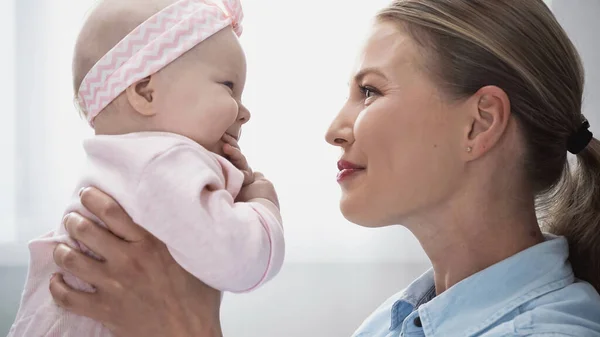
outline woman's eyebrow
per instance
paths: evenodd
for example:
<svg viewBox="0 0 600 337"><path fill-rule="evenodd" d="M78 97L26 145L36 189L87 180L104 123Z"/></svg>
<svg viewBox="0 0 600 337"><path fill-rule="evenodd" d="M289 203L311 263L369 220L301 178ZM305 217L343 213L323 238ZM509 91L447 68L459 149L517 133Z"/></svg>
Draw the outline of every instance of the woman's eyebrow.
<svg viewBox="0 0 600 337"><path fill-rule="evenodd" d="M388 79L385 75L379 68L373 67L368 67L370 68L365 68L360 70L354 77L354 82L357 83L361 82L364 78L365 76L369 74L373 74L383 78L383 79L388 80Z"/></svg>

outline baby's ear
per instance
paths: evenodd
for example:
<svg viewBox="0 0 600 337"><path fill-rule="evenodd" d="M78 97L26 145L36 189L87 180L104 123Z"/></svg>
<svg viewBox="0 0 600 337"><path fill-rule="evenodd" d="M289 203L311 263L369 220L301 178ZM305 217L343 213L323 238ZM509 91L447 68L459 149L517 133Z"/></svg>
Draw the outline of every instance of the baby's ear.
<svg viewBox="0 0 600 337"><path fill-rule="evenodd" d="M153 116L157 113L153 103L154 99L153 76L151 75L133 84L126 89L126 93L128 100L130 104L136 111L142 115L147 116Z"/></svg>

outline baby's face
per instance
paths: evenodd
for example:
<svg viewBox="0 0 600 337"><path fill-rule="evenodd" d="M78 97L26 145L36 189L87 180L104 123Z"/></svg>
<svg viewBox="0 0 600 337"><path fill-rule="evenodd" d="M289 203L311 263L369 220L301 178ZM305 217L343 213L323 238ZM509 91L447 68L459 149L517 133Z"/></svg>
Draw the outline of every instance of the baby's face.
<svg viewBox="0 0 600 337"><path fill-rule="evenodd" d="M250 118L250 113L240 102L246 79L246 63L245 56L237 38L231 28L227 28L212 36L155 75L155 90L152 103L158 112L153 123L156 129L176 133L192 139L212 152L222 154L223 143L222 138L226 133L239 140L241 128Z"/></svg>

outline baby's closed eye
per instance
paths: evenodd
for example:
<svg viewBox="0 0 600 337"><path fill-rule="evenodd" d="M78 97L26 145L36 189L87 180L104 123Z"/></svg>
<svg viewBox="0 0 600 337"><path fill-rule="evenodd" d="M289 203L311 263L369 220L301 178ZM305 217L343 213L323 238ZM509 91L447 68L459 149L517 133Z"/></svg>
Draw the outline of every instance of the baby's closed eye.
<svg viewBox="0 0 600 337"><path fill-rule="evenodd" d="M229 81L226 81L221 83L226 86L232 91L234 90L234 86L235 86L233 82Z"/></svg>

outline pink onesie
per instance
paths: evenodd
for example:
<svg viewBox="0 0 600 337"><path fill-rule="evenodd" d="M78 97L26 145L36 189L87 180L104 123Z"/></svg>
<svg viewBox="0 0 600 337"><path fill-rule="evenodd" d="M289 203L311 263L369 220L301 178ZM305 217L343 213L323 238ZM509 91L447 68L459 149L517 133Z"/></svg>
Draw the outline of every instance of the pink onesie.
<svg viewBox="0 0 600 337"><path fill-rule="evenodd" d="M254 289L272 278L281 268L284 257L284 242L283 229L276 216L260 203L234 202L243 182L243 174L224 158L208 151L188 138L171 133L146 132L114 136L96 136L84 142L87 159L85 174L79 182L71 204L64 213L77 212L96 220L81 204L77 192L83 187L95 186L115 198L131 217L136 222L165 243L176 261L189 272L212 287L223 291L244 292ZM48 288L51 274L62 271L53 262L53 250L57 242L64 242L79 248L78 243L70 240L62 224L57 229L29 243L31 258L28 275L19 311L8 337L77 337L112 336L110 332L100 324L88 318L75 315L60 308L54 303ZM70 285L85 291L94 291L90 286L66 273L65 279Z"/></svg>

